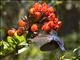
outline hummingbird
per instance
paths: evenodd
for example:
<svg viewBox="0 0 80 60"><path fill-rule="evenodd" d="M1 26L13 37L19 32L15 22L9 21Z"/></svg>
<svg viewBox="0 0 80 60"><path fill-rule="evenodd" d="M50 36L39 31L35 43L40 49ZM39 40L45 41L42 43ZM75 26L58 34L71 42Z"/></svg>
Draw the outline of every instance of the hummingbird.
<svg viewBox="0 0 80 60"><path fill-rule="evenodd" d="M64 44L63 40L58 36L55 34L51 35L48 35L48 39L51 41L47 43L40 47L40 48L42 51L53 50L54 48L58 48L59 47L61 51L65 51Z"/></svg>
<svg viewBox="0 0 80 60"><path fill-rule="evenodd" d="M56 31L51 31L50 34L43 34L39 33L37 36L32 39L29 39L33 42L36 43L37 46L39 46L41 51L51 51L55 49L60 48L61 51L65 51L64 44L63 40L58 36Z"/></svg>

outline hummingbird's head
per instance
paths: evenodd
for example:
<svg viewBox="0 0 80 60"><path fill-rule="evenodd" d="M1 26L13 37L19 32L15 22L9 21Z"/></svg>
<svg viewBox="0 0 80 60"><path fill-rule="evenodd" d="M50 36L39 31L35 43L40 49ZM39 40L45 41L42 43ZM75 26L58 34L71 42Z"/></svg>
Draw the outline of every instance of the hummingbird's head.
<svg viewBox="0 0 80 60"><path fill-rule="evenodd" d="M54 37L51 35L49 35L48 38L48 40L51 40L49 41L53 40Z"/></svg>

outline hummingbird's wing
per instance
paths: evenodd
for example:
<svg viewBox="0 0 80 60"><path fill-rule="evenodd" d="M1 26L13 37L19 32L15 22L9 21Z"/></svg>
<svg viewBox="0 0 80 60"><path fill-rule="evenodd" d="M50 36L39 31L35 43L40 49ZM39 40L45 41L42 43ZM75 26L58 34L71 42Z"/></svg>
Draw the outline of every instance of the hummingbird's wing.
<svg viewBox="0 0 80 60"><path fill-rule="evenodd" d="M54 41L50 41L52 42L49 42L41 46L40 49L42 51L52 51L58 48L58 44Z"/></svg>
<svg viewBox="0 0 80 60"><path fill-rule="evenodd" d="M52 35L53 40L56 41L62 51L65 51L64 44L63 40L57 36L56 35Z"/></svg>

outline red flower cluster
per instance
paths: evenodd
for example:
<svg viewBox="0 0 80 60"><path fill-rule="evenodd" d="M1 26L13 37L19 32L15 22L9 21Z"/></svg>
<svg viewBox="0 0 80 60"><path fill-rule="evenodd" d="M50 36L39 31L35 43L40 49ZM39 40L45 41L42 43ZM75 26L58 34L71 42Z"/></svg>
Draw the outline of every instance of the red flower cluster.
<svg viewBox="0 0 80 60"><path fill-rule="evenodd" d="M7 36L14 36L15 31L16 32L18 36L19 35L20 36L24 34L25 27L24 29L25 25L26 27L26 22L23 20L19 20L18 23L18 27L20 28L17 29L13 28L9 29L7 34L9 35Z"/></svg>
<svg viewBox="0 0 80 60"><path fill-rule="evenodd" d="M45 2L41 4L37 2L31 7L33 8L30 8L29 13L30 16L34 16L34 18L38 20L39 23L43 18L43 21L46 17L47 18L43 23L42 21L40 26L38 23L31 21L33 22L29 24L32 25L28 27L30 28L32 32L38 31L40 29L45 31L46 32L47 32L53 29L54 30L58 30L60 27L62 23L63 22L59 21L55 14L55 11L53 7L49 7ZM11 29L8 31L8 35L10 36L14 36L13 35L15 31L19 36L25 33L24 32L25 29L24 29L27 24L28 23L24 20L19 20L18 23L19 28L17 30L15 29ZM37 19L42 18L39 20ZM30 21L29 18L28 20ZM38 27L38 25L39 25L39 26Z"/></svg>
<svg viewBox="0 0 80 60"><path fill-rule="evenodd" d="M62 22L58 20L58 19L55 15L55 9L53 7L49 7L45 2L41 4L37 2L36 2L29 11L29 14L34 16L35 19L39 19L43 14L46 15L42 18L47 17L47 19L43 25L41 27L42 30L46 31L46 32L51 30L52 29L58 30L60 27L62 23ZM33 29L31 28L32 32L33 30L34 29L34 31L37 31L38 30L38 26L37 29L34 25L34 28ZM47 21L47 22L46 23L46 21ZM43 23L43 22L42 21L42 23Z"/></svg>
<svg viewBox="0 0 80 60"><path fill-rule="evenodd" d="M36 19L38 19L41 15L43 13L47 15L49 15L54 12L54 11L53 7L48 7L48 6L45 2L41 5L40 3L36 2L29 11L30 14L33 14Z"/></svg>
<svg viewBox="0 0 80 60"><path fill-rule="evenodd" d="M44 24L41 29L47 32L48 31L52 29L53 29L57 31L60 27L62 23L63 22L56 20L59 18L55 18L54 22L53 20L49 20L48 22L44 23Z"/></svg>
<svg viewBox="0 0 80 60"><path fill-rule="evenodd" d="M37 2L37 4L36 2L30 10L29 11L31 15L32 13L37 20L41 15L41 11L40 13L42 6L41 8L41 4Z"/></svg>

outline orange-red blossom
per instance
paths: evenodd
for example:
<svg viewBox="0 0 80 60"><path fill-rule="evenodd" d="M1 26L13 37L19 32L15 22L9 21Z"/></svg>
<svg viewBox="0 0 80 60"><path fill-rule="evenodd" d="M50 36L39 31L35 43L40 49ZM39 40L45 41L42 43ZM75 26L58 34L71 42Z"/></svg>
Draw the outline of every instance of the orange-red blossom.
<svg viewBox="0 0 80 60"><path fill-rule="evenodd" d="M33 24L31 27L31 31L34 32L38 30L38 25L37 24Z"/></svg>

